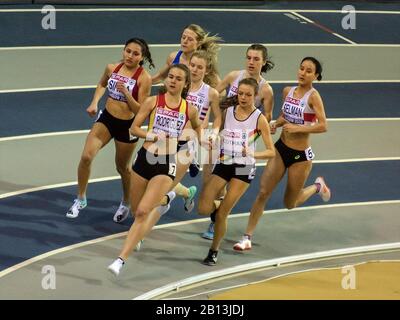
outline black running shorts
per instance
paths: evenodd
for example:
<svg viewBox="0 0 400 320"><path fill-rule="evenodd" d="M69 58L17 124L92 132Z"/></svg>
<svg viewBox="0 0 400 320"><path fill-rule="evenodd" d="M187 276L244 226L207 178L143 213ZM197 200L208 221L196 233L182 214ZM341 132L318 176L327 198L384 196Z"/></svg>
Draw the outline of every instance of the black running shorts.
<svg viewBox="0 0 400 320"><path fill-rule="evenodd" d="M119 119L113 116L105 109L99 112L99 115L96 121L104 124L107 128L113 138L118 141L128 143L134 143L138 141L138 137L135 137L130 134L129 130L133 122L134 118L129 120L125 120Z"/></svg>
<svg viewBox="0 0 400 320"><path fill-rule="evenodd" d="M133 171L145 179L149 180L158 175L166 175L174 181L176 174L176 168L175 155L156 155L152 153L147 151L143 146L138 152L134 161L132 168Z"/></svg>
<svg viewBox="0 0 400 320"><path fill-rule="evenodd" d="M312 147L310 147L305 150L297 150L290 148L283 143L281 139L280 139L275 143L275 147L279 153L281 157L286 168L290 167L293 164L297 162L307 161L311 161L315 157L311 148Z"/></svg>
<svg viewBox="0 0 400 320"><path fill-rule="evenodd" d="M250 184L255 177L256 169L255 165L230 164L217 163L214 168L212 174L216 175L220 177L228 182L234 178L245 182Z"/></svg>

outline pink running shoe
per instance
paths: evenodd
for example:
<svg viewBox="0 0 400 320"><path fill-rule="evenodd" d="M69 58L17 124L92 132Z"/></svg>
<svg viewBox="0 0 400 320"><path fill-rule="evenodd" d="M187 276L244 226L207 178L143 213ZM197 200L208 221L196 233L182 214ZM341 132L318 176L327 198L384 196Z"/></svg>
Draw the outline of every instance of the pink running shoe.
<svg viewBox="0 0 400 320"><path fill-rule="evenodd" d="M250 240L245 236L243 236L241 240L233 246L233 249L237 251L240 251L251 250L252 245L251 244L251 240Z"/></svg>
<svg viewBox="0 0 400 320"><path fill-rule="evenodd" d="M320 185L320 189L318 193L324 202L328 202L330 200L331 196L331 192L324 180L323 177L317 177L315 181L315 183L319 183Z"/></svg>

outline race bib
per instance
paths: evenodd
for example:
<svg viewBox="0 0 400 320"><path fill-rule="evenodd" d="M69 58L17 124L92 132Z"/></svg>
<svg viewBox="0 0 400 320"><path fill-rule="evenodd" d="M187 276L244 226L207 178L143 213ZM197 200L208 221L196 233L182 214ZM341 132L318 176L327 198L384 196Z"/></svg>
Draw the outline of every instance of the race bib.
<svg viewBox="0 0 400 320"><path fill-rule="evenodd" d="M304 150L306 151L304 151L306 156L307 160L313 160L315 156L313 152L311 147L308 148Z"/></svg>
<svg viewBox="0 0 400 320"><path fill-rule="evenodd" d="M174 176L175 178L176 174L176 164L174 163L169 163L169 168L168 175Z"/></svg>

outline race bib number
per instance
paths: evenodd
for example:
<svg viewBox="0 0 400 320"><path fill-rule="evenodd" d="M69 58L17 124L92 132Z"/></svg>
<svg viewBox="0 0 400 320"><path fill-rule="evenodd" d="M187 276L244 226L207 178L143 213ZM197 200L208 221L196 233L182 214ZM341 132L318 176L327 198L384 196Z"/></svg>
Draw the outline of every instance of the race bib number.
<svg viewBox="0 0 400 320"><path fill-rule="evenodd" d="M169 163L169 168L168 175L174 176L175 178L176 174L176 164L174 163Z"/></svg>
<svg viewBox="0 0 400 320"><path fill-rule="evenodd" d="M111 78L108 81L108 88L110 97L111 97L116 100L121 101L126 101L125 95L117 89L117 84L118 82L122 82L123 84L131 95L136 84L136 80L122 76L118 74L112 74Z"/></svg>
<svg viewBox="0 0 400 320"><path fill-rule="evenodd" d="M184 115L179 115L179 117L173 117L166 115L168 114L163 114L157 113L154 122L154 129L156 130L160 130L166 132L172 137L178 137L182 131L183 127L185 123Z"/></svg>
<svg viewBox="0 0 400 320"><path fill-rule="evenodd" d="M127 83L125 83L125 86L130 93L132 94L132 92L136 84L136 80L134 79L129 79Z"/></svg>
<svg viewBox="0 0 400 320"><path fill-rule="evenodd" d="M313 160L315 156L313 152L311 147L310 147L306 149L305 152L305 153L307 160Z"/></svg>

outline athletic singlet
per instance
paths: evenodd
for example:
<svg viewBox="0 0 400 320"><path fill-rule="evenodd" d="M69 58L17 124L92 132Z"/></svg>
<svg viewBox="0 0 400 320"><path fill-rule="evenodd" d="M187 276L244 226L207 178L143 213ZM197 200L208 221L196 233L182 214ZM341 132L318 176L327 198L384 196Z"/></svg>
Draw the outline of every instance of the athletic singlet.
<svg viewBox="0 0 400 320"><path fill-rule="evenodd" d="M233 82L230 86L227 95L227 97L231 97L238 94L238 87L239 83L244 77L246 70L241 70L238 76ZM261 109L263 109L263 105L259 94L258 93L255 99L255 104L256 108ZM258 91L260 94L262 86L268 82L263 78L262 77L260 81L258 84Z"/></svg>
<svg viewBox="0 0 400 320"><path fill-rule="evenodd" d="M155 107L151 113L149 121L148 130L156 134L163 132L169 135L170 138L177 138L181 135L184 128L189 118L188 113L188 107L187 103L185 99L181 99L180 105L176 108L172 109L167 106L165 98L165 94L161 94L157 96Z"/></svg>
<svg viewBox="0 0 400 320"><path fill-rule="evenodd" d="M192 91L188 92L188 94L186 98L187 102L191 103L198 109L199 117L199 118L202 122L205 118L209 109L209 92L210 86L207 84L203 82L201 86L198 90L194 92Z"/></svg>
<svg viewBox="0 0 400 320"><path fill-rule="evenodd" d="M182 50L179 50L174 59L172 63L172 65L178 64L180 63L179 61L181 56L183 52Z"/></svg>
<svg viewBox="0 0 400 320"><path fill-rule="evenodd" d="M256 141L260 134L257 128L258 119L261 114L260 110L256 109L250 114L248 118L242 121L236 119L234 113L236 107L229 107L226 112L224 128L220 134L221 136L220 162L226 164L230 164L234 163L239 164L253 165L255 163L255 159L250 156L243 157L243 148L246 147L254 153L256 148Z"/></svg>
<svg viewBox="0 0 400 320"><path fill-rule="evenodd" d="M308 101L310 95L315 89L313 88L306 92L302 98L298 99L293 97L294 92L297 87L296 86L291 88L283 104L282 109L282 113L285 120L291 123L295 124L308 125L312 125L316 122L316 118L315 111L309 106Z"/></svg>
<svg viewBox="0 0 400 320"><path fill-rule="evenodd" d="M125 96L122 92L118 91L116 86L118 82L123 82L128 90L136 101L138 100L138 95L139 87L137 84L138 79L140 75L143 70L143 67L139 67L131 78L118 74L118 70L119 71L123 65L121 62L115 69L111 75L108 81L108 85L109 97L112 99L123 102L128 102Z"/></svg>

